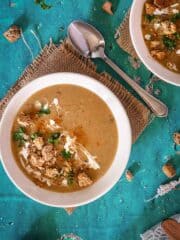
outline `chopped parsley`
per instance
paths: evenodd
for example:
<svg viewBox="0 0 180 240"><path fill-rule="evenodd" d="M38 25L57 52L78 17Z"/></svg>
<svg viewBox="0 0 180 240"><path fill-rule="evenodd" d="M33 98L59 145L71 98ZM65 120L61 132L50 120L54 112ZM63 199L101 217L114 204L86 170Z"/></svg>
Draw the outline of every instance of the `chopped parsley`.
<svg viewBox="0 0 180 240"><path fill-rule="evenodd" d="M69 171L67 177L67 183L68 185L72 185L74 181L74 172L73 171Z"/></svg>
<svg viewBox="0 0 180 240"><path fill-rule="evenodd" d="M61 133L57 132L52 134L51 135L48 139L48 143L55 144L57 144L59 140L60 134Z"/></svg>
<svg viewBox="0 0 180 240"><path fill-rule="evenodd" d="M171 18L172 23L173 22L177 22L175 21L180 20L180 13L176 13L178 14L174 14Z"/></svg>
<svg viewBox="0 0 180 240"><path fill-rule="evenodd" d="M71 154L68 150L67 152L65 149L61 151L61 154L63 158L67 160L71 158Z"/></svg>
<svg viewBox="0 0 180 240"><path fill-rule="evenodd" d="M169 50L173 50L176 46L176 41L175 40L170 38L166 36L164 36L163 39L163 43L165 47Z"/></svg>
<svg viewBox="0 0 180 240"><path fill-rule="evenodd" d="M38 137L42 135L40 132L36 132L30 135L30 136L32 140L34 140Z"/></svg>
<svg viewBox="0 0 180 240"><path fill-rule="evenodd" d="M18 130L13 133L13 137L14 141L18 142L19 147L20 146L24 145L24 144L26 140L24 139L25 129L24 127L19 127Z"/></svg>
<svg viewBox="0 0 180 240"><path fill-rule="evenodd" d="M39 111L38 114L41 115L45 115L43 114L47 115L51 113L50 109L49 108L45 108L43 105L42 107Z"/></svg>
<svg viewBox="0 0 180 240"><path fill-rule="evenodd" d="M180 32L176 32L174 35L177 40L180 40Z"/></svg>
<svg viewBox="0 0 180 240"><path fill-rule="evenodd" d="M52 6L46 3L45 0L35 0L35 3L40 5L40 6L43 10L47 10L51 8Z"/></svg>
<svg viewBox="0 0 180 240"><path fill-rule="evenodd" d="M147 14L146 13L145 18L148 22L151 22L155 17L156 16L152 15Z"/></svg>

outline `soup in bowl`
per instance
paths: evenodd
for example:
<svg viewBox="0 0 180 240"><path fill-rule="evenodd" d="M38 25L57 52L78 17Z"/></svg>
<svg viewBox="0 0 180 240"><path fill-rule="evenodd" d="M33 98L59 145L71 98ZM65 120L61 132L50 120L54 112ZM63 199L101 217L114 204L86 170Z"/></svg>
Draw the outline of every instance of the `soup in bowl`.
<svg viewBox="0 0 180 240"><path fill-rule="evenodd" d="M33 81L19 91L13 98L5 111L1 122L0 133L0 146L3 164L6 171L10 178L18 188L31 198L47 205L63 207L70 207L82 205L92 201L99 197L109 190L118 180L123 172L129 157L131 144L131 134L129 121L125 111L121 104L111 91L94 79L79 74L65 73L58 73L45 76Z"/></svg>
<svg viewBox="0 0 180 240"><path fill-rule="evenodd" d="M180 4L179 0L134 0L131 10L130 19L130 32L133 45L139 57L146 66L151 71L155 74L161 79L173 84L180 86Z"/></svg>

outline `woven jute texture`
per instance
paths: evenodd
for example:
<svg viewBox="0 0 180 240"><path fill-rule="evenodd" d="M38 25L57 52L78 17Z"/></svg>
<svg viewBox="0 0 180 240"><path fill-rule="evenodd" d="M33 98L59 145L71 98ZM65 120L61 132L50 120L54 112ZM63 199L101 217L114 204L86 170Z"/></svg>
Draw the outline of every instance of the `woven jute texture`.
<svg viewBox="0 0 180 240"><path fill-rule="evenodd" d="M15 93L25 85L34 79L46 74L57 72L74 72L83 74L87 75L96 79L105 85L114 92L114 94L118 97L125 108L129 117L132 129L133 142L135 141L148 124L150 120L151 113L148 108L125 89L118 81L113 79L110 75L104 72L102 73L98 73L95 65L92 61L81 56L75 51L67 40L66 40L58 46L57 46L52 43L46 46L41 53L33 62L24 72L20 78L12 88L8 92L4 98L0 102L0 117L1 119L4 110L8 103ZM73 209L68 209L67 212L71 213ZM123 122L122 125L123 128Z"/></svg>
<svg viewBox="0 0 180 240"><path fill-rule="evenodd" d="M128 11L123 21L119 27L117 31L118 39L117 37L117 42L120 47L129 54L133 57L135 58L139 58L138 57L132 43L130 35L129 26L129 21L130 11Z"/></svg>

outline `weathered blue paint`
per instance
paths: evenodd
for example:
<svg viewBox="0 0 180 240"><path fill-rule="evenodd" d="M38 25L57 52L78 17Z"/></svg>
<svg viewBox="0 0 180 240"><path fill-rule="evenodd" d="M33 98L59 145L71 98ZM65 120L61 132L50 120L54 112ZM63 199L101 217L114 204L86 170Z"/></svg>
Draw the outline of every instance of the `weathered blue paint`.
<svg viewBox="0 0 180 240"><path fill-rule="evenodd" d="M178 154L174 149L172 138L172 133L180 128L180 106L179 101L180 93L180 89L162 82L157 82L154 86L162 91L159 98L165 102L169 108L169 115L168 119L155 119L142 135L133 147L131 157L128 166L132 166L139 170L136 175L133 182L129 183L123 177L110 192L100 199L93 203L77 209L72 216L68 216L63 209L47 207L39 204L29 199L14 187L1 167L0 168L0 240L6 240L10 239L17 240L42 240L56 239L62 234L72 232L87 240L131 240L140 239L139 235L144 231L161 220L174 214L180 211L180 192L176 190L152 202L146 203L143 200L152 197L155 193L157 188L160 184L168 181L161 169L162 165L166 162L166 157L170 156L178 169L177 177L180 172L178 166L180 158ZM15 82L21 74L26 66L31 63L31 58L27 50L21 40L13 44L8 43L1 34L13 23L16 22L20 24L24 31L25 38L27 39L31 46L36 56L40 51L37 44L30 31L31 28L37 31L43 45L49 42L50 37L56 42L65 37L68 24L73 20L78 19L86 20L96 26L103 34L107 42L106 50L110 57L132 77L141 76L143 86L147 83L151 74L143 65L139 70L134 70L129 64L127 54L118 47L114 39L115 30L122 20L131 3L129 0L112 1L114 6L115 16L109 16L101 11L102 0L60 0L48 1L55 5L51 10L44 11L37 6L31 0L13 0L10 2L15 3L15 7L9 7L9 0L0 0L0 97L4 96L8 90ZM106 70L116 77L122 82L104 63L97 61L100 70Z"/></svg>

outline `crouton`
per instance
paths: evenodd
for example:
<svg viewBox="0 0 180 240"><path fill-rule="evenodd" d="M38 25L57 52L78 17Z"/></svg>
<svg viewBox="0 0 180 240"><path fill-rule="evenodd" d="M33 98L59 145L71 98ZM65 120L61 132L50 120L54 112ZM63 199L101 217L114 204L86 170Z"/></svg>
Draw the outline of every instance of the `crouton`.
<svg viewBox="0 0 180 240"><path fill-rule="evenodd" d="M12 43L18 40L21 36L21 30L18 26L14 25L12 25L7 31L3 33L4 37L10 42Z"/></svg>
<svg viewBox="0 0 180 240"><path fill-rule="evenodd" d="M175 144L180 145L180 133L177 132L173 134L173 139Z"/></svg>
<svg viewBox="0 0 180 240"><path fill-rule="evenodd" d="M160 41L151 41L150 44L150 48L153 49L154 49L160 46L161 42L160 44Z"/></svg>
<svg viewBox="0 0 180 240"><path fill-rule="evenodd" d="M78 179L78 183L80 187L85 187L91 185L93 182L88 176L86 173L80 173L77 178Z"/></svg>
<svg viewBox="0 0 180 240"><path fill-rule="evenodd" d="M103 4L102 8L104 11L110 15L113 15L112 8L112 3L109 1L107 1Z"/></svg>
<svg viewBox="0 0 180 240"><path fill-rule="evenodd" d="M165 52L157 50L155 50L151 51L152 58L153 57L154 57L159 60L163 60L165 58L166 54Z"/></svg>
<svg viewBox="0 0 180 240"><path fill-rule="evenodd" d="M154 5L149 3L145 3L145 10L146 14L151 15L153 15L156 8Z"/></svg>
<svg viewBox="0 0 180 240"><path fill-rule="evenodd" d="M170 164L165 164L162 169L162 170L167 177L170 178L174 177L176 175L176 171L172 165Z"/></svg>

